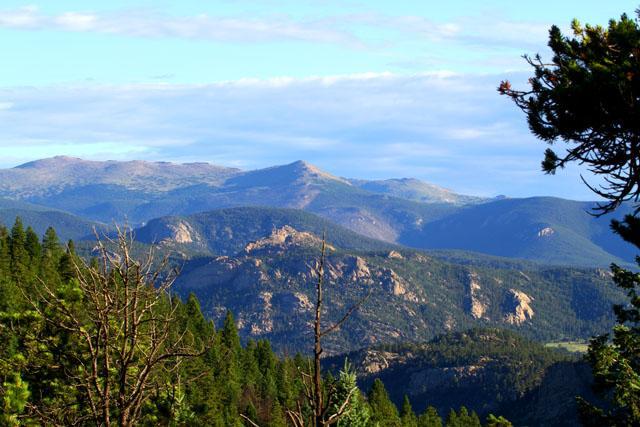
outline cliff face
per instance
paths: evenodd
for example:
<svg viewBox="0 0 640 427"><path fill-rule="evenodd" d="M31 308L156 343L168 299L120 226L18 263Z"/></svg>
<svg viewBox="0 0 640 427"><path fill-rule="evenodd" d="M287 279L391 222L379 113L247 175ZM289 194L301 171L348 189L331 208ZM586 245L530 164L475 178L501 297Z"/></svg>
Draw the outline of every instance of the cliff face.
<svg viewBox="0 0 640 427"><path fill-rule="evenodd" d="M327 355L340 353L371 344L408 341L424 341L439 333L475 326L508 327L534 337L554 340L564 336L578 324L587 335L610 316L610 311L586 310L594 305L585 296L607 303L608 296L600 291L608 279L595 271L575 273L560 276L554 271L497 270L446 264L420 253L402 250L367 252L347 250L328 244L325 263L325 302L323 318L327 325L341 318L345 311L370 293L367 301L337 333L327 338L325 351ZM244 338L269 338L277 351L308 351L310 344L310 325L312 321L318 261L322 239L313 233L298 230L291 226L274 228L267 236L248 243L236 255L205 258L186 263L176 285L181 293L195 292L200 299L207 314L217 321L221 321L227 310L232 310L239 322L240 332Z"/></svg>
<svg viewBox="0 0 640 427"><path fill-rule="evenodd" d="M471 316L476 319L480 319L483 318L487 309L487 302L482 299L480 294L481 288L478 279L478 275L475 273L468 273L468 280L466 292L467 292L467 308Z"/></svg>
<svg viewBox="0 0 640 427"><path fill-rule="evenodd" d="M530 320L534 317L534 312L531 306L533 299L523 292L510 288L503 306L506 314L504 318L504 321L510 324L520 325L526 321Z"/></svg>

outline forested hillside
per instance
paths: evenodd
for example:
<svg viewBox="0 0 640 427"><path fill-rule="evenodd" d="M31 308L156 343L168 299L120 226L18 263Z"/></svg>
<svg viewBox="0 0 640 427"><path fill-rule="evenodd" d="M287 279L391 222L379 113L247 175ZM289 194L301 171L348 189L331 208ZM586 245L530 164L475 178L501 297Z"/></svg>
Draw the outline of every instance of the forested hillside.
<svg viewBox="0 0 640 427"><path fill-rule="evenodd" d="M78 257L71 242L61 245L54 229L49 228L42 239L30 228L26 229L18 219L10 230L0 226L0 369L0 421L5 425L177 425L239 426L244 425L285 426L291 411L306 417L310 409L304 390L302 375L310 366L304 356L276 357L268 341L248 341L242 346L233 316L229 311L218 331L203 315L197 298L191 294L183 301L170 293L171 272L152 271L156 262L131 258L126 234L117 240L115 252L98 244L96 257L86 263ZM348 392L347 407L342 406L343 426L354 420L364 425L409 425L410 420L421 425L440 425L441 417L431 408L418 418L407 404L400 413L390 400L382 382L374 382L366 398L355 387L355 376L346 365L340 374L324 377L324 388ZM479 416L462 408L448 417L461 425L480 425Z"/></svg>
<svg viewBox="0 0 640 427"><path fill-rule="evenodd" d="M430 406L437 408L440 413L445 413L452 407L463 405L481 415L496 412L504 414L516 425L539 425L552 426L579 425L575 395L593 397L590 388L592 378L587 365L578 355L560 352L546 348L541 344L523 338L513 332L496 329L474 329L467 331L444 334L424 343L383 345L366 348L346 355L354 366L361 386L366 389L377 379L382 380L388 389L391 399L399 405L403 402L405 395L409 397L415 409L421 411ZM337 371L345 356L339 356L324 360L327 368Z"/></svg>
<svg viewBox="0 0 640 427"><path fill-rule="evenodd" d="M149 244L155 243L176 251L190 251L208 255L234 255L244 249L247 244L270 235L274 230L287 226L320 236L324 233L331 238L333 244L345 249L366 250L391 250L400 248L395 245L363 236L320 217L302 210L261 207L241 207L222 209L185 216L175 216L153 219L144 226L135 230L136 241Z"/></svg>
<svg viewBox="0 0 640 427"><path fill-rule="evenodd" d="M600 269L578 269L563 267L542 267L535 264L515 265L503 269L480 261L472 265L453 264L410 250L361 251L347 250L334 245L330 235L326 238L331 246L327 254L327 319L338 319L342 310L369 293L368 300L345 326L327 342L327 351L334 354L378 343L427 340L447 331L490 326L512 329L532 338L549 341L585 339L612 326L611 304L622 300L622 294L612 286L608 272ZM296 351L304 349L306 325L312 319L313 283L316 277L315 269L321 244L321 236L284 226L247 245L236 254L192 259L184 264L175 288L184 296L193 291L202 302L203 312L220 323L228 309L237 315L241 335L245 338L268 338L279 351Z"/></svg>
<svg viewBox="0 0 640 427"><path fill-rule="evenodd" d="M270 219L273 227L284 225L286 216L292 226L309 226L318 235L320 225L330 228L342 226L334 235L341 236L348 230L369 238L420 249L453 249L514 258L527 259L546 264L607 267L610 262L633 263L633 247L609 233L609 217L597 218L589 214L596 204L547 197L482 199L462 195L413 179L396 179L381 181L354 180L334 176L304 161L250 171L221 167L205 163L184 164L139 161L121 162L114 161L98 162L66 157L57 157L28 163L15 168L0 170L0 197L20 210L0 212L0 223L10 226L15 214L31 219L34 227L42 225L45 210L66 211L50 214L52 223L66 237L77 238L96 221L108 225L127 222L133 226L143 226L139 234L149 241L166 235L161 229L180 220L189 221L204 234L204 249L216 251L216 242L233 240L230 235L247 233L249 224L255 230L265 226ZM246 241L252 235L248 234L226 250L238 249L238 242ZM619 218L631 208L626 206L613 216ZM277 208L285 208L288 212L275 213Z"/></svg>

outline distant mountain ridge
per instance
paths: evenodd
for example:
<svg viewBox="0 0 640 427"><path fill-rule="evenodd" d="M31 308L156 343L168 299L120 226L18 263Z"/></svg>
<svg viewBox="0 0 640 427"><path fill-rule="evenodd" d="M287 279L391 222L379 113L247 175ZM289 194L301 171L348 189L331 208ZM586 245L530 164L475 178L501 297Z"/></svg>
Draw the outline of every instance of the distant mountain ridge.
<svg viewBox="0 0 640 427"><path fill-rule="evenodd" d="M428 204L368 191L351 184L348 180L331 175L304 161L252 171L243 171L200 163L180 165L171 163L134 161L128 162L95 162L66 157L55 157L25 164L15 168L0 170L0 197L8 197L67 211L95 221L107 223L128 221L136 225L161 216L183 215L223 208L245 206L262 206L303 209L320 215L349 229L374 238L394 242L400 234L414 229L420 224L451 211L455 206L437 199Z"/></svg>
<svg viewBox="0 0 640 427"><path fill-rule="evenodd" d="M48 227L54 227L60 239L64 241L71 239L76 240L84 238L93 234L94 229L99 232L103 232L108 230L108 226L104 224L95 222L58 210L54 210L50 208L13 200L0 198L0 224L8 228L12 227L17 217L20 217L25 226L31 226L38 235L42 236Z"/></svg>
<svg viewBox="0 0 640 427"><path fill-rule="evenodd" d="M608 266L612 261L622 264L634 262L635 250L609 231L609 217L595 218L587 213L595 204L545 197L518 199L485 199L463 195L410 178L369 181L336 177L304 161L252 171L245 171L202 163L177 164L165 162L117 161L96 162L66 157L56 157L28 163L12 169L0 170L0 197L42 206L50 210L65 211L89 221L107 224L127 222L135 227L162 217L181 217L223 209L245 207L278 208L304 210L366 237L391 243L422 249L461 250L546 263L591 266ZM623 207L616 215L621 216L628 207Z"/></svg>
<svg viewBox="0 0 640 427"><path fill-rule="evenodd" d="M222 167L206 163L191 163L181 164L168 162L128 161L92 161L66 156L57 156L25 163L10 169L0 169L0 195L24 198L39 194L54 194L68 188L100 184L122 186L129 190L136 190L150 192L161 192L188 185L203 183L214 185L218 184L228 177L239 172L238 169Z"/></svg>
<svg viewBox="0 0 640 427"><path fill-rule="evenodd" d="M424 203L449 203L463 205L463 204L478 203L488 200L485 198L458 194L450 190L413 178L402 178L398 179L376 180L360 180L350 179L349 182L358 187L374 193L383 194Z"/></svg>
<svg viewBox="0 0 640 427"><path fill-rule="evenodd" d="M310 232L321 237L324 233L334 244L346 249L388 251L398 249L398 246L363 236L315 215L301 210L263 207L240 207L238 208L229 208L183 216L173 216L154 219L134 232L136 240L148 244L159 244L166 248L178 250L186 250L213 255L234 255L245 248L247 244L270 235L275 230L284 227L291 227L304 232Z"/></svg>
<svg viewBox="0 0 640 427"><path fill-rule="evenodd" d="M591 266L595 265L608 266L611 262L632 263L636 254L636 248L621 239L610 230L610 221L612 217L620 218L633 209L630 205L622 205L615 214L596 217L590 214L596 204L591 202L580 202L548 197L536 197L521 199L507 199L467 206L450 215L425 224L420 231L402 242L407 245L427 249L459 249L495 255L527 259L548 263L558 263Z"/></svg>

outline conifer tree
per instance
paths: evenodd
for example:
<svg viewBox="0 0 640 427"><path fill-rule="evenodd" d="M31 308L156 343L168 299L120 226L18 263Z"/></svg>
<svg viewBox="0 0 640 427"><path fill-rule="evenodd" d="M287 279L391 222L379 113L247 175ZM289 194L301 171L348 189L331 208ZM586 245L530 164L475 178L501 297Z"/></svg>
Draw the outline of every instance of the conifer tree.
<svg viewBox="0 0 640 427"><path fill-rule="evenodd" d="M221 367L223 376L218 376L218 385L223 392L222 399L225 423L230 426L240 425L239 410L240 397L242 389L241 384L242 381L240 369L241 369L240 361L242 349L236 325L231 311L227 311L223 326L220 332L221 353Z"/></svg>
<svg viewBox="0 0 640 427"><path fill-rule="evenodd" d="M76 276L76 270L74 266L76 256L75 249L75 245L73 241L69 239L65 253L60 257L58 269L60 274L61 280L66 283Z"/></svg>
<svg viewBox="0 0 640 427"><path fill-rule="evenodd" d="M37 265L41 255L40 239L31 226L28 226L25 233L25 249L29 257L30 263L31 266Z"/></svg>
<svg viewBox="0 0 640 427"><path fill-rule="evenodd" d="M43 237L41 246L42 250L42 261L39 270L39 278L47 282L58 279L57 273L61 257L63 253L60 247L60 243L57 235L55 231L52 227L48 227Z"/></svg>
<svg viewBox="0 0 640 427"><path fill-rule="evenodd" d="M12 378L5 380L2 386L3 392L1 401L0 424L7 427L20 426L21 424L19 416L23 413L27 404L30 393L27 385L18 374L14 374Z"/></svg>
<svg viewBox="0 0 640 427"><path fill-rule="evenodd" d="M497 417L493 414L489 414L487 417L486 422L486 427L513 427L512 423L502 416Z"/></svg>
<svg viewBox="0 0 640 427"><path fill-rule="evenodd" d="M618 19L611 19L607 26L583 25L575 19L571 24L572 35L567 36L556 26L552 26L549 33L549 46L554 53L550 61L543 61L539 55L525 58L534 70L527 90L515 90L507 80L500 83L499 92L510 97L526 114L530 129L534 135L550 145L565 143L565 149L558 153L551 148L546 149L542 166L544 172L551 173L574 162L586 166L593 174L601 177L604 183L600 187L584 183L607 202L598 206L597 213L601 215L613 211L626 201L636 202L634 215L626 218L624 223L612 222L612 228L626 240L640 247L640 224L636 217L640 212L640 159L639 152L640 130L640 63L638 59L640 51L640 23L624 14ZM611 403L611 408L599 408L579 398L582 420L585 424L604 425L636 425L640 423L640 350L639 307L636 287L640 282L636 273L612 264L612 271L616 284L628 292L630 307L619 306L613 307L619 323L614 327L612 342L607 335L592 339L588 354L596 381L595 388Z"/></svg>
<svg viewBox="0 0 640 427"><path fill-rule="evenodd" d="M418 427L418 420L416 415L414 412L409 399L406 394L404 397L400 415L401 421L403 427Z"/></svg>
<svg viewBox="0 0 640 427"><path fill-rule="evenodd" d="M54 254L60 252L60 242L56 232L53 227L48 227L45 232L42 242L42 248L44 253Z"/></svg>
<svg viewBox="0 0 640 427"><path fill-rule="evenodd" d="M432 406L428 406L424 413L420 415L418 419L418 423L419 427L442 427L442 420L436 409Z"/></svg>
<svg viewBox="0 0 640 427"><path fill-rule="evenodd" d="M380 379L376 378L373 383L367 397L372 410L371 423L375 425L377 424L381 427L401 427L401 422L397 408L394 403L390 400L387 392L383 383Z"/></svg>
<svg viewBox="0 0 640 427"><path fill-rule="evenodd" d="M445 426L448 427L463 427L463 425L460 421L458 415L455 410L451 408L447 417L446 420Z"/></svg>
<svg viewBox="0 0 640 427"><path fill-rule="evenodd" d="M270 419L267 427L287 427L286 419L284 413L280 404L278 400L275 400L273 406L271 410Z"/></svg>
<svg viewBox="0 0 640 427"><path fill-rule="evenodd" d="M186 331L177 331L176 324L179 302L170 297L168 292L175 279L175 273L166 270L167 257L157 263L152 251L142 262L131 258L132 237L129 233L118 230L117 252L114 256L99 240L97 245L101 261L97 269L74 256L68 259L76 273L64 288L57 289L44 282L29 299L30 305L54 332L45 343L57 349L45 357L53 358L61 368L53 371L64 374L61 385L56 385L53 396L32 405L32 415L43 424L72 424L89 422L107 426L115 423L122 427L136 425L142 420L145 406L150 403L166 383L167 375L176 372L182 359L198 357L202 352L185 341ZM74 398L84 403L81 408L73 403ZM60 337L66 337L69 341L60 345Z"/></svg>
<svg viewBox="0 0 640 427"><path fill-rule="evenodd" d="M24 283L27 277L26 273L28 270L29 263L28 254L25 247L26 243L26 236L21 218L17 217L11 230L11 234L9 242L10 257L11 263L11 270L15 283Z"/></svg>
<svg viewBox="0 0 640 427"><path fill-rule="evenodd" d="M339 374L336 390L336 402L344 402L349 396L349 403L343 415L337 422L337 427L364 427L368 425L371 417L371 412L361 393L357 386L357 379L356 374L345 357L345 363ZM337 404L335 404L333 410L338 411Z"/></svg>

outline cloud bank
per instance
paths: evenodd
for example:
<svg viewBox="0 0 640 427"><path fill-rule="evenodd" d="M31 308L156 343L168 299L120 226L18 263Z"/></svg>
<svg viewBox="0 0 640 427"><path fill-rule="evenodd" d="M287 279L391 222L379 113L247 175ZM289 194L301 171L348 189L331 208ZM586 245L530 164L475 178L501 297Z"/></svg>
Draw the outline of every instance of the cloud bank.
<svg viewBox="0 0 640 427"><path fill-rule="evenodd" d="M0 28L27 30L47 30L71 32L89 32L139 38L174 38L207 40L221 42L259 43L279 41L296 41L333 44L353 48L388 49L400 43L417 40L475 45L485 48L510 46L519 48L544 46L549 23L518 21L496 16L468 17L457 18L448 22L435 21L422 16L389 16L373 12L368 12L295 19L285 14L276 14L266 17L240 16L219 16L208 14L181 16L166 15L150 10L125 10L113 12L69 11L53 14L44 14L36 5L16 9L0 10ZM387 31L384 36L380 36L380 30ZM375 36L364 36L368 32Z"/></svg>
<svg viewBox="0 0 640 427"><path fill-rule="evenodd" d="M40 157L62 154L98 159L132 159L187 161L204 161L245 168L256 168L305 159L337 175L365 178L416 177L464 192L487 195L506 194L516 196L547 194L576 198L590 198L573 170L565 177L545 177L538 166L545 146L530 136L521 113L506 100L497 95L495 88L502 76L447 73L429 73L406 76L386 72L327 77L256 79L247 79L204 85L185 85L171 84L104 86L98 85L0 89L1 166L7 167Z"/></svg>

